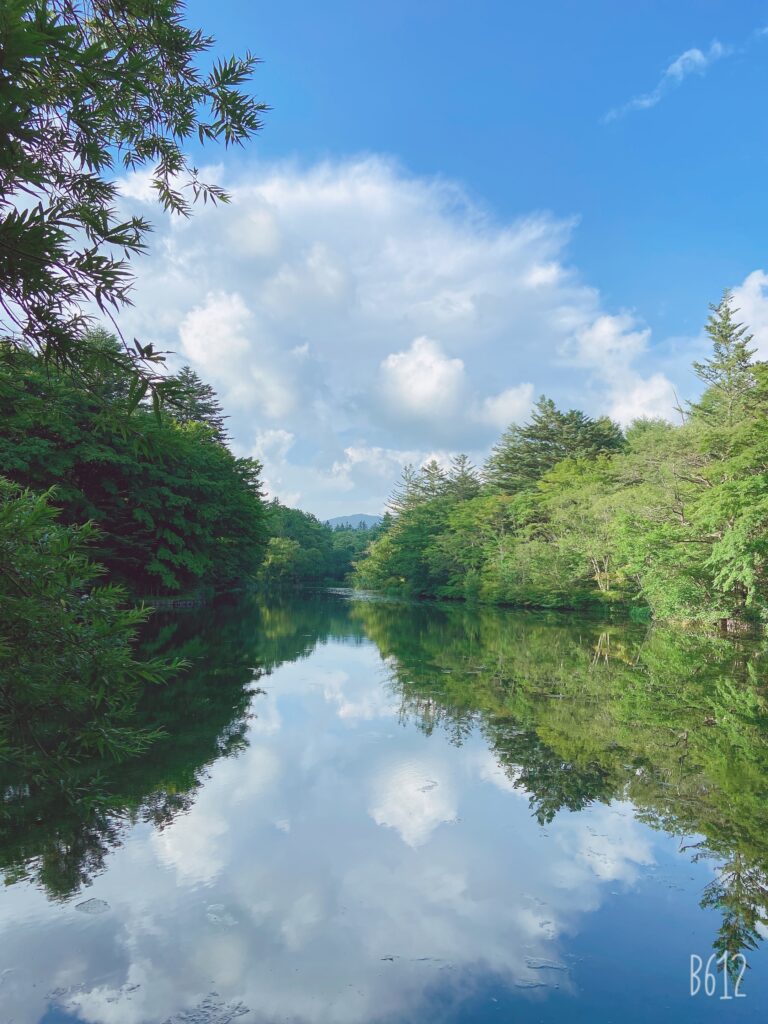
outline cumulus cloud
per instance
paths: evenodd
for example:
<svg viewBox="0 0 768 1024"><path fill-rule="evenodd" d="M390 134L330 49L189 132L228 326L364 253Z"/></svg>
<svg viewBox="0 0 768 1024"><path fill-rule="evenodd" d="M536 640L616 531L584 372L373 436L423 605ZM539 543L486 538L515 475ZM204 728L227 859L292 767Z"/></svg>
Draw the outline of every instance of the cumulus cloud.
<svg viewBox="0 0 768 1024"><path fill-rule="evenodd" d="M398 415L440 420L458 411L465 385L465 369L462 359L446 357L438 344L426 337L420 337L414 340L407 351L389 354L382 362L380 368L381 385L385 400Z"/></svg>
<svg viewBox="0 0 768 1024"><path fill-rule="evenodd" d="M470 392L464 363L461 359L448 357L437 342L425 337L414 339L408 350L388 355L380 366L379 375L381 394L386 405L398 418L421 421L430 425L433 438L441 441L446 429L450 437L454 429L457 416L466 430L477 423L503 429L512 422L522 420L532 407L533 385L525 382L484 398Z"/></svg>
<svg viewBox="0 0 768 1024"><path fill-rule="evenodd" d="M591 369L602 394L601 406L604 412L624 426L636 419L660 417L669 419L673 417L678 401L673 384L663 373L657 372L645 376L637 370L637 364L647 352L650 338L650 330L638 324L633 316L625 313L613 316L603 315L596 317L591 323L576 331L563 348L564 357L575 365Z"/></svg>
<svg viewBox="0 0 768 1024"><path fill-rule="evenodd" d="M336 706L339 719L354 723L381 718L393 717L397 710L397 700L392 692L379 684L379 680L361 679L346 671L336 670L317 674L315 682L321 684L325 699Z"/></svg>
<svg viewBox="0 0 768 1024"><path fill-rule="evenodd" d="M535 395L546 391L560 404L596 413L643 407L641 391L654 353L644 326L615 330L612 342L599 339L608 315L597 294L569 263L567 247L575 223L540 214L500 223L451 182L410 176L388 160L373 157L302 168L290 165L254 165L226 185L233 203L215 210L201 208L189 222L160 217L150 255L137 262L135 305L126 315L125 330L175 352L173 366L188 362L218 390L237 452L260 458L269 491L325 517L357 511L379 512L403 464L465 450L479 462L509 422L525 419ZM143 177L123 182L125 208L156 216L143 208L152 193ZM662 408L666 385L661 377L653 383L649 408Z"/></svg>
<svg viewBox="0 0 768 1024"><path fill-rule="evenodd" d="M520 422L524 420L531 408L533 401L533 385L529 383L523 383L505 390L497 395L486 398L481 403L478 414L481 421L485 421L500 430L504 429L513 422Z"/></svg>
<svg viewBox="0 0 768 1024"><path fill-rule="evenodd" d="M738 309L737 320L748 325L753 337L752 347L756 349L757 356L762 359L768 358L768 274L761 268L749 274L743 282L733 290L734 306Z"/></svg>
<svg viewBox="0 0 768 1024"><path fill-rule="evenodd" d="M715 39L706 51L696 48L686 50L671 62L663 72L655 88L649 92L634 97L624 104L609 111L604 118L604 122L610 122L634 111L650 109L655 106L673 89L680 85L685 79L693 74L703 75L713 63L731 54L733 50Z"/></svg>
<svg viewBox="0 0 768 1024"><path fill-rule="evenodd" d="M435 829L441 824L455 821L457 813L456 796L442 766L433 763L405 761L394 765L384 770L376 781L374 800L369 814L377 824L395 829L406 845L415 848L426 843Z"/></svg>

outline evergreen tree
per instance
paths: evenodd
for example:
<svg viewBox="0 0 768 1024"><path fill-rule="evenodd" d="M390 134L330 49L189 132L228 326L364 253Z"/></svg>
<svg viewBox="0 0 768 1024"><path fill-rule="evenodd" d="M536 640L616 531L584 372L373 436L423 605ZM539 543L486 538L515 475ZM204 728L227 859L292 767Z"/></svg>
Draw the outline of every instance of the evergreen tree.
<svg viewBox="0 0 768 1024"><path fill-rule="evenodd" d="M624 437L619 427L606 416L593 419L579 410L559 411L552 400L541 395L528 423L522 426L513 423L505 432L485 464L485 477L492 488L503 493L512 494L531 486L556 464L566 458L593 458L598 455L619 451L624 447Z"/></svg>
<svg viewBox="0 0 768 1024"><path fill-rule="evenodd" d="M209 427L220 444L226 445L229 441L224 422L228 417L225 416L215 391L210 385L206 383L187 365L174 378L180 388L172 401L171 410L174 419L181 424L192 422L202 423Z"/></svg>
<svg viewBox="0 0 768 1024"><path fill-rule="evenodd" d="M436 459L433 458L423 465L418 475L417 492L421 501L428 501L446 494L449 487L448 475Z"/></svg>
<svg viewBox="0 0 768 1024"><path fill-rule="evenodd" d="M708 420L718 420L729 428L747 412L749 400L756 386L752 359L757 351L749 346L753 337L746 326L735 321L737 310L733 308L731 292L726 289L718 305L710 305L710 313L705 329L713 345L712 355L702 362L695 361L692 365L697 376L708 388L699 403L692 403L693 411Z"/></svg>
<svg viewBox="0 0 768 1024"><path fill-rule="evenodd" d="M387 502L387 510L396 516L419 503L419 476L413 464L407 464L402 470L400 479L393 490Z"/></svg>
<svg viewBox="0 0 768 1024"><path fill-rule="evenodd" d="M481 484L479 473L466 454L462 453L452 458L448 476L448 492L462 502L478 496Z"/></svg>

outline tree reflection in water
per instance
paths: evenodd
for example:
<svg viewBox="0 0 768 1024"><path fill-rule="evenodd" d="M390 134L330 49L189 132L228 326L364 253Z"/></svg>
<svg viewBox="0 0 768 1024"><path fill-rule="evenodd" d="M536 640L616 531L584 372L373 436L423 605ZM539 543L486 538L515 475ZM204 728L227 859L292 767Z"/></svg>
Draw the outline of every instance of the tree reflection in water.
<svg viewBox="0 0 768 1024"><path fill-rule="evenodd" d="M23 878L34 880L54 900L69 899L104 869L107 857L137 821L162 829L192 804L211 764L242 752L264 678L280 664L305 658L331 637L358 644L372 639L387 662L390 687L399 700L401 720L414 721L426 735L442 728L458 746L477 729L513 785L528 795L531 811L542 825L564 810L579 811L595 801L630 800L640 821L677 836L693 859L711 858L717 870L700 903L720 912L722 924L713 944L718 952L754 949L768 920L768 711L766 683L768 648L762 643L548 614L523 614L495 609L340 599L337 595L315 594L224 602L198 613L155 617L143 638L147 651L184 657L192 666L178 682L146 695L136 727L161 726L166 736L147 753L124 764L77 764L67 778L48 772L42 756L35 772L22 779L9 763L0 772L3 799L0 826L0 864L7 884Z"/></svg>

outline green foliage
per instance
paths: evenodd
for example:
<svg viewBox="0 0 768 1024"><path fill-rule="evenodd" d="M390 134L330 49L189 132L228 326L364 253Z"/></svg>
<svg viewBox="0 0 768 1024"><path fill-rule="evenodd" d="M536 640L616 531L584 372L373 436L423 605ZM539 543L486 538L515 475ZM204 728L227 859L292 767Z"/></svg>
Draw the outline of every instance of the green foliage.
<svg viewBox="0 0 768 1024"><path fill-rule="evenodd" d="M400 717L415 720L427 734L442 728L457 745L477 728L515 788L528 795L532 812L543 825L564 810L577 811L596 801L630 800L642 821L686 839L694 858L713 860L713 879L702 895L702 907L718 911L722 922L713 943L717 952L755 949L768 923L768 785L768 704L763 683L768 666L768 649L762 644L659 627L648 630L551 615L528 616L486 608L404 606L397 602L369 601L353 605L353 613L379 648L391 671L390 684L401 700Z"/></svg>
<svg viewBox="0 0 768 1024"><path fill-rule="evenodd" d="M451 503L449 498L441 497L415 505L396 519L391 527L370 548L366 557L358 564L355 575L355 584L367 588L385 590L399 590L419 596L435 594L449 578L444 566L432 562L432 546L446 526Z"/></svg>
<svg viewBox="0 0 768 1024"><path fill-rule="evenodd" d="M96 550L99 558L115 577L141 592L173 592L207 584L226 587L256 576L266 541L266 517L260 491L258 462L234 457L217 439L215 428L191 419L183 424L166 415L160 422L151 411L140 406L129 415L131 366L113 339L99 335L85 339L79 373L89 381L86 389L69 372L58 372L40 357L5 346L0 351L0 471L23 486L42 491L55 484L64 522L71 524L92 520L100 529Z"/></svg>
<svg viewBox="0 0 768 1024"><path fill-rule="evenodd" d="M137 728L134 713L143 687L164 681L179 665L155 659L140 662L133 656L132 645L137 629L147 616L143 609L125 609L123 591L111 584L96 585L103 570L89 559L87 548L96 531L89 523L81 527L60 525L49 494L31 494L0 478L0 760L22 766L30 776L63 772L68 766L90 756L118 759L141 752L158 734L153 728Z"/></svg>
<svg viewBox="0 0 768 1024"><path fill-rule="evenodd" d="M270 584L294 584L303 579L317 579L315 572L320 567L315 564L311 548L306 554L297 541L286 537L273 536L269 538L260 576L263 583Z"/></svg>
<svg viewBox="0 0 768 1024"><path fill-rule="evenodd" d="M76 362L89 318L83 310L92 303L109 316L129 301L130 257L144 250L150 225L140 218L119 219L115 173L151 166L151 184L163 208L188 216L193 200L226 201L227 195L217 186L203 183L182 150L186 139L241 144L260 129L263 107L243 90L257 63L254 57L219 59L207 73L201 69L201 58L214 42L200 30L183 24L184 5L175 0L7 0L0 7L2 54L0 85L0 331L66 365ZM135 343L130 359L148 380L146 363L158 358L151 345Z"/></svg>
<svg viewBox="0 0 768 1024"><path fill-rule="evenodd" d="M217 441L224 446L228 441L225 424L226 418L214 389L203 381L189 366L185 366L173 379L179 389L170 403L172 416L179 424L200 423L209 427Z"/></svg>
<svg viewBox="0 0 768 1024"><path fill-rule="evenodd" d="M453 473L439 475L436 463L418 471L408 467L390 503L395 520L358 566L356 578L360 585L434 596L543 607L585 607L599 603L647 606L656 618L710 622L737 629L768 614L768 366L753 362L748 330L737 322L728 292L710 315L707 327L713 346L712 356L694 367L707 388L679 427L656 419L636 422L624 434L606 418L594 420L577 411L563 413L542 397L527 424L510 426L489 458L482 489L455 464Z"/></svg>
<svg viewBox="0 0 768 1024"><path fill-rule="evenodd" d="M452 458L447 480L447 492L462 501L470 500L479 494L481 486L480 474L467 455L462 453Z"/></svg>
<svg viewBox="0 0 768 1024"><path fill-rule="evenodd" d="M96 755L76 760L36 759L32 771L28 760L0 760L0 868L7 884L22 878L33 880L53 899L66 900L91 883L105 867L109 853L121 844L130 826L141 820L161 829L191 807L211 765L216 759L238 755L246 746L249 723L259 715L260 678L282 663L302 658L329 635L363 635L361 625L349 621L343 606L321 595L299 606L273 594L268 605L253 597L233 602L224 598L198 612L153 615L142 628L137 656L146 662L184 658L185 670L162 686L143 686L132 713L133 738L160 732L163 736L144 757L135 745L120 762Z"/></svg>
<svg viewBox="0 0 768 1024"><path fill-rule="evenodd" d="M478 495L481 488L480 475L466 454L460 454L452 458L448 472L444 469L436 459L431 459L418 469L409 464L404 467L399 481L388 501L388 509L395 514L407 511L420 504L442 497L461 500L468 500Z"/></svg>
<svg viewBox="0 0 768 1024"><path fill-rule="evenodd" d="M732 294L726 290L718 306L710 305L711 311L705 329L712 343L712 356L703 362L694 362L693 367L697 375L707 388L703 400L692 405L694 413L709 421L723 420L726 428L732 428L734 423L745 415L749 406L749 400L756 386L752 362L756 350L749 347L752 337L745 326L735 321L735 315L738 311L732 308Z"/></svg>
<svg viewBox="0 0 768 1024"><path fill-rule="evenodd" d="M344 582L355 562L382 531L378 526L370 528L341 526L334 529L311 514L298 509L286 507L276 499L269 505L269 530L271 535L260 575L263 584L336 583Z"/></svg>
<svg viewBox="0 0 768 1024"><path fill-rule="evenodd" d="M512 423L494 448L485 468L486 479L494 490L510 494L531 486L563 459L593 458L600 454L621 451L625 442L620 428L605 416L595 420L574 409L564 413L557 409L553 401L542 396L536 404L529 422L522 426Z"/></svg>

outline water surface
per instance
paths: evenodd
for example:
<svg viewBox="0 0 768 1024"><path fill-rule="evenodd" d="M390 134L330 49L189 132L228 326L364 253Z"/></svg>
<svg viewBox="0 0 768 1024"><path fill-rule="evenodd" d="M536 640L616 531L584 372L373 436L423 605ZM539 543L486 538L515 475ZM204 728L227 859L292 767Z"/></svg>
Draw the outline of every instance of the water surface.
<svg viewBox="0 0 768 1024"><path fill-rule="evenodd" d="M765 951L768 761L763 654L754 645L560 616L360 600L340 593L225 604L197 613L156 618L147 645L188 657L193 665L182 682L147 696L143 720L164 725L169 735L147 756L121 767L83 768L62 789L41 778L7 785L0 860L7 884L0 905L0 1022L94 1022L98 1024L273 1023L362 1024L412 1022L528 1022L765 1021L768 1004ZM741 999L719 999L736 981L718 973L714 996L690 995L690 955L708 958L713 951L747 955Z"/></svg>

